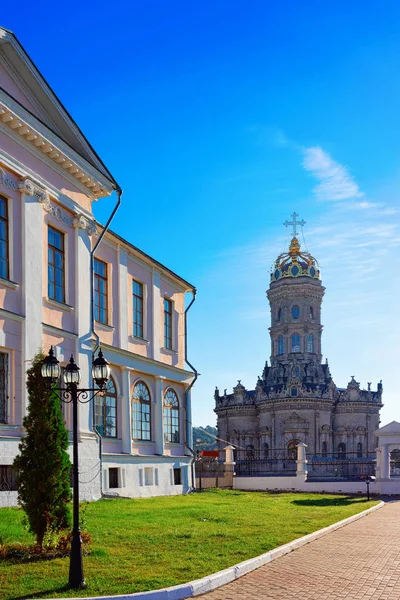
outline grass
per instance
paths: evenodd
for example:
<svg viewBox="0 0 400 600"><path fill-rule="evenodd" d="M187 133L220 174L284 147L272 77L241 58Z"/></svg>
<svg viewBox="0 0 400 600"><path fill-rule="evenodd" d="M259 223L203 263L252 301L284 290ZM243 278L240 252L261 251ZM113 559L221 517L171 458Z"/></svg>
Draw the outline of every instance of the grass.
<svg viewBox="0 0 400 600"><path fill-rule="evenodd" d="M132 593L174 585L202 577L257 555L373 506L377 501L366 501L363 497L325 496L313 494L272 494L268 493L212 490L200 494L144 499L108 499L89 504L86 511L87 527L93 539L91 554L83 558L87 588L83 590L67 590L69 558L23 563L0 559L0 596L2 600L69 597ZM22 527L23 512L15 508L1 508L0 513L0 540L5 544L31 544L34 540Z"/></svg>

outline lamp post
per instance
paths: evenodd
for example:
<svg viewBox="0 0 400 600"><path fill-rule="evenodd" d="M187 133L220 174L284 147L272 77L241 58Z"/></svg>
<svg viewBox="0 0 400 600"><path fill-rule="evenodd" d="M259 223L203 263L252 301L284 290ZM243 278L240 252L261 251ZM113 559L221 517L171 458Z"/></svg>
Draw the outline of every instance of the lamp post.
<svg viewBox="0 0 400 600"><path fill-rule="evenodd" d="M80 371L72 354L64 373L65 388L59 388L53 387L60 375L60 366L51 346L48 356L43 361L41 371L42 376L51 388L61 392L61 400L66 403L72 403L73 413L73 524L71 546L69 576L69 585L72 589L85 587L83 568L81 534L79 524L79 475L78 452L78 402L85 403L90 402L96 395L104 393L105 387L110 376L110 368L108 363L104 358L100 348L98 356L92 363L92 376L98 388L77 388L80 381Z"/></svg>

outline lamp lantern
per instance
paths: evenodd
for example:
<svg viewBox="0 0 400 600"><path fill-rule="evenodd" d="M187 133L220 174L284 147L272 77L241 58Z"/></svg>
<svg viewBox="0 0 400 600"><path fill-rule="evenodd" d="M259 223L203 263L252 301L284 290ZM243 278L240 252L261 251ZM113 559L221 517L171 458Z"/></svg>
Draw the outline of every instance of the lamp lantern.
<svg viewBox="0 0 400 600"><path fill-rule="evenodd" d="M41 368L41 374L44 379L48 381L53 381L58 379L60 375L60 369L59 362L54 354L53 350L53 346L51 346L47 357L43 360Z"/></svg>
<svg viewBox="0 0 400 600"><path fill-rule="evenodd" d="M73 384L78 385L80 381L80 368L76 364L73 355L71 355L70 360L64 371L64 381L66 385Z"/></svg>
<svg viewBox="0 0 400 600"><path fill-rule="evenodd" d="M105 387L110 376L110 369L108 361L104 357L101 349L100 348L97 358L93 361L92 368L92 376L96 383L101 389Z"/></svg>

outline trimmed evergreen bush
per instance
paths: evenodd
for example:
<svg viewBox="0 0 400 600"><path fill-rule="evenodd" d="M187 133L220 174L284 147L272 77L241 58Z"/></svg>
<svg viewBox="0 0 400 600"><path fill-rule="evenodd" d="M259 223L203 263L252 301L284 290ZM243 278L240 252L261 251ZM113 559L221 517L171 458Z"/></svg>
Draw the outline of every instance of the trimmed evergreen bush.
<svg viewBox="0 0 400 600"><path fill-rule="evenodd" d="M36 544L42 548L44 535L49 531L58 531L70 526L71 520L69 504L71 499L70 474L71 464L68 453L68 433L65 427L58 392L54 390L49 390L41 374L41 367L44 355L40 353L35 356L27 373L27 385L29 400L28 413L23 422L26 434L19 446L20 454L15 458L13 466L18 471L18 501L27 516L30 530L36 537Z"/></svg>

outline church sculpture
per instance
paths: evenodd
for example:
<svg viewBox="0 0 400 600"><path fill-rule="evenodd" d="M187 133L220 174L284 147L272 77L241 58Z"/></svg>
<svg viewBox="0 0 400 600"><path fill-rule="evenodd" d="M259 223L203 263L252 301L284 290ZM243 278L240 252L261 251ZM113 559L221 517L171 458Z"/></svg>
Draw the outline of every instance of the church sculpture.
<svg viewBox="0 0 400 600"><path fill-rule="evenodd" d="M218 420L218 435L221 440L221 449L228 442L240 450L267 458L273 450L284 452L290 457L298 443L305 442L308 456L314 455L364 458L375 449L374 431L379 428L379 412L382 406L382 382L378 383L376 392L372 390L370 381L367 390L361 388L353 375L346 388L338 388L333 381L327 360L323 363L321 341L323 327L321 323L321 306L325 290L321 282L318 261L307 252L302 251L297 235L297 227L306 223L296 221L297 213L292 213L293 220L283 225L293 225L293 235L288 252L279 255L271 272L270 285L267 294L271 311L271 351L270 364L266 361L262 376L258 378L255 390L246 390L239 380L232 394L220 395L217 387L215 393L215 410Z"/></svg>

